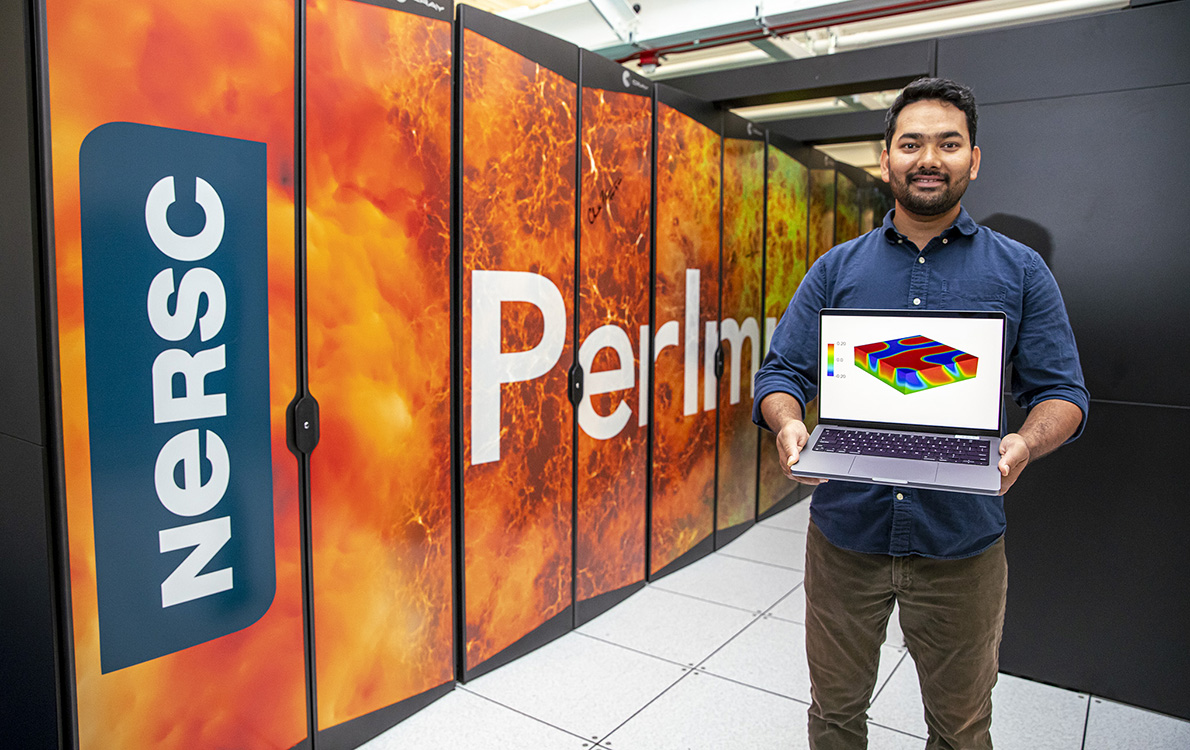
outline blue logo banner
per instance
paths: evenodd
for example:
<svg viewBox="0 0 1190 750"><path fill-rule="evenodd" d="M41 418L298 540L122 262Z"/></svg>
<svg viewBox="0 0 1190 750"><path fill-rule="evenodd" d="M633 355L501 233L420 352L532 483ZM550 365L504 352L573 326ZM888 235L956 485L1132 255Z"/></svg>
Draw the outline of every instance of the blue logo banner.
<svg viewBox="0 0 1190 750"><path fill-rule="evenodd" d="M108 123L89 133L80 151L80 187L89 434L102 672L112 672L227 635L255 623L268 609L276 593L269 390L266 145L262 143L130 123Z"/></svg>

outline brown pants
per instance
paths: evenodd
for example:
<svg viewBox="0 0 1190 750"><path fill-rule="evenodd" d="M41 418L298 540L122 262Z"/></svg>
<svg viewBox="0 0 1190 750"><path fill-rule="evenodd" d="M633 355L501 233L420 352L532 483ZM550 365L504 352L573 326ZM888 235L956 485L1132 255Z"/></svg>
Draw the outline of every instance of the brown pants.
<svg viewBox="0 0 1190 750"><path fill-rule="evenodd" d="M837 548L811 522L808 533L805 577L807 653L812 685L812 704L809 710L809 737L811 750L850 750L867 748L867 713L875 684L880 652L895 599L899 603L901 628L918 671L928 731L927 750L990 750L991 692L996 682L1007 585L1007 569L1003 538L981 554L961 560L939 560L917 556L898 557L857 553Z"/></svg>

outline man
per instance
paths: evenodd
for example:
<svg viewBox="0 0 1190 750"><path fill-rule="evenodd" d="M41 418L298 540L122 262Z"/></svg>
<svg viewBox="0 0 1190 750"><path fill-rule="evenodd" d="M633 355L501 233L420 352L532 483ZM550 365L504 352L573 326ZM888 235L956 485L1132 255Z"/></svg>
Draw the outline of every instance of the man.
<svg viewBox="0 0 1190 750"><path fill-rule="evenodd" d="M975 144L977 112L970 89L946 79L919 79L905 89L888 112L881 168L896 203L877 230L832 249L813 265L775 331L771 349L757 377L754 421L776 433L777 452L789 478L816 487L811 501L805 577L807 650L812 686L809 720L810 747L819 750L867 747L867 714L888 619L895 601L899 603L902 630L919 675L929 734L926 748L990 748L991 692L996 680L1007 583L1003 498L797 477L795 464L808 439L803 408L817 393L818 313L821 308L1001 310L1007 316L1006 347L1012 366L1011 392L1029 414L1019 432L1003 436L998 464L1003 496L1029 464L1081 433L1089 404L1074 339L1054 277L1036 252L974 222L959 203L969 182L978 176L981 154Z"/></svg>

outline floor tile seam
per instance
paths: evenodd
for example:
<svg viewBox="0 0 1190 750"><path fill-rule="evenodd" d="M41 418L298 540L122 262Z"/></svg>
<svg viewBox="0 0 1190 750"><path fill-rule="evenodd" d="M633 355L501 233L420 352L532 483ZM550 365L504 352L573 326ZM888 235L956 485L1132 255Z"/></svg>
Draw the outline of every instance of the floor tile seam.
<svg viewBox="0 0 1190 750"><path fill-rule="evenodd" d="M712 658L725 648L746 631L762 619L762 615L757 615L746 625L716 648L709 654L696 664L690 666L694 670L701 670L705 671L704 666L708 660Z"/></svg>
<svg viewBox="0 0 1190 750"><path fill-rule="evenodd" d="M875 704L884 690L889 684L897 672L909 657L908 650L904 649L901 654L900 658L883 682L874 693L869 703L870 707Z"/></svg>
<svg viewBox="0 0 1190 750"><path fill-rule="evenodd" d="M1190 720L1185 719L1156 711L1092 693L1078 693L1087 697L1087 712L1084 725L1083 740L1080 750L1086 750L1089 737L1089 727L1092 705L1096 702L1102 704L1106 702L1129 709L1142 712L1162 719L1166 719L1186 725L1190 725ZM1047 683L1037 683L1043 685Z"/></svg>
<svg viewBox="0 0 1190 750"><path fill-rule="evenodd" d="M776 616L767 611L757 617L755 621L747 626L717 649L694 668L706 672L705 662L711 658L746 630L762 620L776 620L784 624L794 624L805 628L805 623ZM891 679L893 674L908 654L907 648L893 646L886 644L881 644L880 648L887 648L899 654L897 664L873 695L872 702L873 704L880 693ZM758 686L750 685L759 689L765 689ZM716 675L729 679L722 675Z"/></svg>
<svg viewBox="0 0 1190 750"><path fill-rule="evenodd" d="M883 723L869 719L868 724L889 731L923 741L927 739L927 737Z"/></svg>
<svg viewBox="0 0 1190 750"><path fill-rule="evenodd" d="M607 644L612 645L631 652L649 657L681 668L686 672L692 671L703 662L693 663L679 662L672 659L654 654L597 636L585 633L576 633L579 635Z"/></svg>
<svg viewBox="0 0 1190 750"><path fill-rule="evenodd" d="M788 529L773 525L757 524L756 528L761 528L806 536L808 532L806 531L801 531L794 529Z"/></svg>
<svg viewBox="0 0 1190 750"><path fill-rule="evenodd" d="M711 671L704 667L698 666L691 671L701 674L719 679L756 690L797 703L804 706L809 707L809 702L797 697L778 692L774 690L747 682L740 679L721 674L717 672Z"/></svg>
<svg viewBox="0 0 1190 750"><path fill-rule="evenodd" d="M804 535L808 533L806 529L790 528L774 524L770 524L766 522L760 522L755 527L772 529Z"/></svg>
<svg viewBox="0 0 1190 750"><path fill-rule="evenodd" d="M757 560L753 558L743 557L737 554L731 554L725 551L720 551L715 554L720 554L724 556L739 560L744 560L754 562L772 567L804 573L804 568L795 568L788 565L784 565L763 560Z"/></svg>
<svg viewBox="0 0 1190 750"><path fill-rule="evenodd" d="M792 589L781 596L776 602L761 609L747 608L732 604L685 592L664 588L660 585L653 585L659 590L703 602L719 605L741 611L748 612L756 616L762 615L770 609L796 589Z"/></svg>
<svg viewBox="0 0 1190 750"><path fill-rule="evenodd" d="M716 550L706 557L696 562L703 563L715 557L725 557L738 562L744 562L778 569L787 570L788 567L766 561L743 557L738 554L732 554L730 545ZM669 575L661 578L656 581L648 582L649 585L658 585L669 579Z"/></svg>
<svg viewBox="0 0 1190 750"><path fill-rule="evenodd" d="M796 585L796 586L784 595L776 602L764 611L764 614L770 614L773 609L778 606L788 598L804 587L804 579Z"/></svg>
<svg viewBox="0 0 1190 750"><path fill-rule="evenodd" d="M795 620L784 616L773 614L771 610L781 602L778 602L760 615L759 619L763 620L767 619L776 620L782 623L795 624L803 627L807 626L804 620ZM908 651L907 647L903 645L898 646L888 643L886 638L886 641L880 644L880 648L887 648L895 651L902 655L907 655Z"/></svg>
<svg viewBox="0 0 1190 750"><path fill-rule="evenodd" d="M613 644L617 646L680 666L685 670L697 670L708 660L737 638L745 631L761 619L762 615L752 614L748 623L725 640L721 644L700 660L694 663L681 663L653 654L636 649L588 634L581 634L594 639Z"/></svg>
<svg viewBox="0 0 1190 750"><path fill-rule="evenodd" d="M596 739L577 734L572 731L556 725L539 717L535 716L515 707L510 706L490 697L477 692L462 685L457 686L468 694L482 699L502 708L564 733L577 739L590 744L597 745L598 741Z"/></svg>
<svg viewBox="0 0 1190 750"><path fill-rule="evenodd" d="M1140 706L1123 702L1119 700L1083 691L1072 691L1086 696L1089 704L1092 701L1105 702L1150 714L1159 718L1163 718L1190 725L1190 719L1187 719ZM1028 680L1041 685L1046 685L1064 690L1068 689L1035 680ZM1019 679L1029 679L1023 677Z"/></svg>
<svg viewBox="0 0 1190 750"><path fill-rule="evenodd" d="M777 620L783 623L794 624L804 627L807 624L803 621L796 620L772 614L771 612L767 612L762 615L762 619L770 619Z"/></svg>
<svg viewBox="0 0 1190 750"><path fill-rule="evenodd" d="M689 599L717 605L741 612L746 612L755 616L759 614L757 610L742 607L687 593L666 588L661 584L649 582L643 590L654 590L683 597ZM585 622L580 628L586 626ZM792 589L786 596L793 591Z"/></svg>
<svg viewBox="0 0 1190 750"><path fill-rule="evenodd" d="M609 732L601 737L598 742L600 746L617 732L639 715L668 692L672 690L684 680L688 678L694 673L694 669L688 669L685 673L670 685L655 696L644 705L615 727Z"/></svg>

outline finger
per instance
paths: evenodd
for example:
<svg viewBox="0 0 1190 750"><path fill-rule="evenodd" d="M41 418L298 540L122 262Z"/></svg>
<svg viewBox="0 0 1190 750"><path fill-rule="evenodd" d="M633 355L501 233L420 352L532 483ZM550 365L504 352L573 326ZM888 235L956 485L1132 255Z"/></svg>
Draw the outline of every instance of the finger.
<svg viewBox="0 0 1190 750"><path fill-rule="evenodd" d="M796 482L810 486L815 486L827 482L827 479L794 475L790 474L789 478Z"/></svg>
<svg viewBox="0 0 1190 750"><path fill-rule="evenodd" d="M792 472L793 467L797 462L798 459L796 455L791 455L787 460L786 464L784 467L783 472L787 478L792 480L797 481L797 477Z"/></svg>
<svg viewBox="0 0 1190 750"><path fill-rule="evenodd" d="M804 443L799 445L795 443L791 448L787 460L787 467L791 467L799 461L801 449L804 445Z"/></svg>

